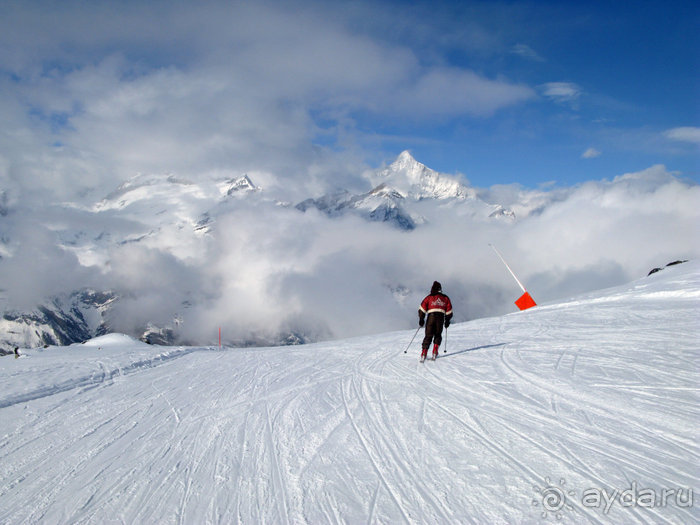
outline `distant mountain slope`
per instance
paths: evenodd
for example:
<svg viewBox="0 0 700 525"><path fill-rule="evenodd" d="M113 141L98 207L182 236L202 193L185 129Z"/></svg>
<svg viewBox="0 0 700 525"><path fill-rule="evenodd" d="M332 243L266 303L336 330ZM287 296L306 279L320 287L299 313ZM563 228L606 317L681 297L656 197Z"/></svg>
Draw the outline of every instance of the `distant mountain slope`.
<svg viewBox="0 0 700 525"><path fill-rule="evenodd" d="M0 355L12 353L14 347L37 347L45 345L66 345L86 340L104 333L108 330L104 314L116 297L113 293L105 292L97 292L93 290L82 290L67 296L57 297L29 312L5 311L0 318Z"/></svg>
<svg viewBox="0 0 700 525"><path fill-rule="evenodd" d="M417 220L405 208L405 197L400 192L381 184L365 194L353 195L346 191L327 195L317 199L308 199L296 205L297 209L304 212L313 207L331 217L336 217L348 212L352 212L370 221L390 223L403 230L414 230Z"/></svg>

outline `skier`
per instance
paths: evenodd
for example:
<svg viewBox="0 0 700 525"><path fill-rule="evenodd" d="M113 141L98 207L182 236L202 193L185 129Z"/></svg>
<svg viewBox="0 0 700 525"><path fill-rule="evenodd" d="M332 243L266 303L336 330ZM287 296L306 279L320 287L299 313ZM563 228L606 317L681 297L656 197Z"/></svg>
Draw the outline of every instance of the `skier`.
<svg viewBox="0 0 700 525"><path fill-rule="evenodd" d="M421 363L425 360L430 343L434 342L433 351L433 361L437 358L439 345L442 343L442 328L444 323L446 329L449 325L453 315L451 302L448 296L442 293L441 285L438 281L434 281L429 295L425 297L421 304L418 312L419 318L419 327L425 326L425 336L422 343Z"/></svg>

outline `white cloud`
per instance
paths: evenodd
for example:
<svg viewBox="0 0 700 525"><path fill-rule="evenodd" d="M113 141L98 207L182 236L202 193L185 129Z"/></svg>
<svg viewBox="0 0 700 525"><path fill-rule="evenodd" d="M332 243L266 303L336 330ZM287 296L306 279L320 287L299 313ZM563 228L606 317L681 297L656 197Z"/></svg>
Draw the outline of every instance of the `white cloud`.
<svg viewBox="0 0 700 525"><path fill-rule="evenodd" d="M676 128L670 129L664 132L664 136L670 140L700 144L700 127L678 127Z"/></svg>
<svg viewBox="0 0 700 525"><path fill-rule="evenodd" d="M600 156L602 153L598 150L594 148L589 148L581 154L581 158L588 159L596 158Z"/></svg>
<svg viewBox="0 0 700 525"><path fill-rule="evenodd" d="M515 44L511 50L512 53L522 57L529 60L537 62L545 62L545 59L532 48L525 44Z"/></svg>
<svg viewBox="0 0 700 525"><path fill-rule="evenodd" d="M569 82L550 82L552 83L547 83L542 86L543 94L556 102L560 103L575 104L582 95L582 89L577 84Z"/></svg>
<svg viewBox="0 0 700 525"><path fill-rule="evenodd" d="M490 80L470 71L461 70L454 68L434 68L400 86L384 102L385 106L411 118L425 118L429 116L453 116L457 114L490 115L499 109L523 102L534 97L534 91L527 86L509 83L499 80Z"/></svg>

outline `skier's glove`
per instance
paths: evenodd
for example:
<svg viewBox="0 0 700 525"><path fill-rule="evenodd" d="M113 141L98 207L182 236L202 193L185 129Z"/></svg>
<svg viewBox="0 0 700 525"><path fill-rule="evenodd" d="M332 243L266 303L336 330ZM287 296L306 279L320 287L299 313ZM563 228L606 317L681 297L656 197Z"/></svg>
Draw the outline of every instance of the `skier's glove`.
<svg viewBox="0 0 700 525"><path fill-rule="evenodd" d="M423 327L425 323L424 319L419 319L419 327Z"/></svg>
<svg viewBox="0 0 700 525"><path fill-rule="evenodd" d="M445 321L445 328L448 328L450 324L450 321Z"/></svg>

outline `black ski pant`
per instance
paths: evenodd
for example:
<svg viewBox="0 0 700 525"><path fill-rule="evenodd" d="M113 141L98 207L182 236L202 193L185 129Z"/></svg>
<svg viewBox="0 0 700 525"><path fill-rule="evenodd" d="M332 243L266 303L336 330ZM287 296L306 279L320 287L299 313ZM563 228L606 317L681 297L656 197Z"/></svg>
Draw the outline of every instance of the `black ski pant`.
<svg viewBox="0 0 700 525"><path fill-rule="evenodd" d="M445 316L442 312L434 312L429 314L428 314L425 325L425 336L422 343L422 349L427 351L432 341L439 346L442 341L442 332Z"/></svg>

